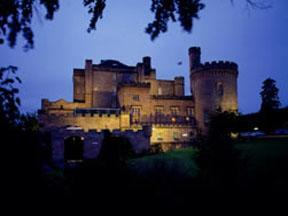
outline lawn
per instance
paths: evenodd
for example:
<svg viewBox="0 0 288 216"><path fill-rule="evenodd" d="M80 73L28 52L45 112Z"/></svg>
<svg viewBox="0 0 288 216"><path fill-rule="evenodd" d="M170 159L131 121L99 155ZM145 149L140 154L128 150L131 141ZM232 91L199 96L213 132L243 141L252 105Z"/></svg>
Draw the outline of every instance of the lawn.
<svg viewBox="0 0 288 216"><path fill-rule="evenodd" d="M239 183L245 185L279 185L288 184L288 138L260 138L256 139L252 139L244 141L238 141L235 148L239 149L242 157L238 180ZM167 177L173 176L184 177L194 177L198 174L198 169L194 159L197 155L197 150L190 148L181 149L155 155L147 156L131 160L129 163L130 168L137 173L144 176L161 175Z"/></svg>
<svg viewBox="0 0 288 216"><path fill-rule="evenodd" d="M129 167L139 175L152 175L158 172L158 175L169 175L185 177L194 177L197 175L198 169L194 160L198 151L191 147L187 148L181 149L155 155L151 155L135 159L129 160Z"/></svg>
<svg viewBox="0 0 288 216"><path fill-rule="evenodd" d="M236 148L240 150L244 159L246 162L246 166L242 167L241 174L240 178L243 184L271 185L279 186L288 184L288 138L263 138L261 139L255 139L243 141L236 144Z"/></svg>

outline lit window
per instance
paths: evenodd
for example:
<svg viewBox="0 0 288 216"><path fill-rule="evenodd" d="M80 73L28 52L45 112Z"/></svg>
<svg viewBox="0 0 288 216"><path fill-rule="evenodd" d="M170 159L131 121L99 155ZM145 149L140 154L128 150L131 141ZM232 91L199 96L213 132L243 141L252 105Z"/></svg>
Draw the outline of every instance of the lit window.
<svg viewBox="0 0 288 216"><path fill-rule="evenodd" d="M140 121L140 107L132 107L131 112L132 122L135 123L139 123Z"/></svg>
<svg viewBox="0 0 288 216"><path fill-rule="evenodd" d="M162 141L163 140L162 135L161 133L157 133L157 139L158 141Z"/></svg>

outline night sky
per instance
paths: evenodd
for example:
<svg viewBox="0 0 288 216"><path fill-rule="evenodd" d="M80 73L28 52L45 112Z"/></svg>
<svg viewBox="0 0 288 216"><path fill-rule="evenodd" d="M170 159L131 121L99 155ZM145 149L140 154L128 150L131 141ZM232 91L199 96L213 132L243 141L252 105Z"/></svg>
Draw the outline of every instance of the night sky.
<svg viewBox="0 0 288 216"><path fill-rule="evenodd" d="M92 59L94 63L99 63L101 59L115 59L129 65L133 65L142 60L142 56L152 56L152 67L157 69L157 77L161 79L171 79L180 75L185 77L185 93L189 94L188 48L192 46L200 46L202 50L202 61L227 60L236 62L239 67L238 92L239 112L244 113L255 112L259 110L261 101L259 93L264 80L269 77L275 79L279 90L280 100L283 106L288 106L288 25L288 0L271 0L272 8L265 10L246 10L243 0L237 0L233 6L229 0L211 0L203 1L206 5L205 9L200 12L200 20L195 20L192 34L185 33L177 22L169 25L168 33L161 34L153 43L144 31L148 23L153 20L153 15L150 11L151 0L108 0L103 19L98 24L97 31L88 34L86 30L88 26L90 17L82 5L82 0L75 1L60 1L60 8L52 22L35 16L33 25L35 37L35 48L27 52L23 51L24 40L19 39L17 46L13 49L4 46L0 46L0 67L11 65L19 66L18 74L23 81L21 89L22 110L32 112L40 108L41 98L47 98L51 100L62 98L72 102L72 68L83 68L85 59ZM177 63L181 61L181 66Z"/></svg>

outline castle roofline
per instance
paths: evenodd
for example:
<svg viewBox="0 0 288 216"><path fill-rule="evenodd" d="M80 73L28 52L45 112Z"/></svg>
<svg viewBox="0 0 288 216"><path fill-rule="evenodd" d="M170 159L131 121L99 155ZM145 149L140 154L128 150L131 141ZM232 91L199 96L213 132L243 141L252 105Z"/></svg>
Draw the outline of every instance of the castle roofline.
<svg viewBox="0 0 288 216"><path fill-rule="evenodd" d="M193 46L195 47L190 47L188 50L189 55L190 54L196 52L202 53L201 52L201 48L199 47Z"/></svg>
<svg viewBox="0 0 288 216"><path fill-rule="evenodd" d="M225 69L238 70L238 66L235 62L229 61L211 61L213 62L208 62L202 63L198 66L197 67L192 69L194 71L202 70L215 69Z"/></svg>
<svg viewBox="0 0 288 216"><path fill-rule="evenodd" d="M93 68L105 68L122 69L134 69L135 67L133 66L129 66L120 62L120 61L115 60L111 59L106 59L108 60L101 60L100 64L93 64Z"/></svg>

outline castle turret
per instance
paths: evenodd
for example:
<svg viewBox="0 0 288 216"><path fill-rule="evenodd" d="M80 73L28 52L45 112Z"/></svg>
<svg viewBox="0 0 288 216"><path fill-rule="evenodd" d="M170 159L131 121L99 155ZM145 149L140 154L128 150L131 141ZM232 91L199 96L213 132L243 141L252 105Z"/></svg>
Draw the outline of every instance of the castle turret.
<svg viewBox="0 0 288 216"><path fill-rule="evenodd" d="M201 48L199 47L190 47L188 51L189 53L189 58L190 70L195 68L199 66L201 62Z"/></svg>
<svg viewBox="0 0 288 216"><path fill-rule="evenodd" d="M195 53L195 48L190 48L189 50L190 64L192 58L192 65L190 68L190 77L191 91L194 97L195 105L195 115L197 122L198 126L204 134L207 133L208 129L209 115L213 112L217 110L228 111L235 111L238 109L237 96L237 87L238 67L236 63L219 61L220 62L208 62L201 65L198 60L201 59L190 52ZM196 49L197 52L200 53L200 49Z"/></svg>
<svg viewBox="0 0 288 216"><path fill-rule="evenodd" d="M151 67L151 57L147 56L145 56L144 58L143 56L143 60L144 74L145 76L150 75Z"/></svg>

